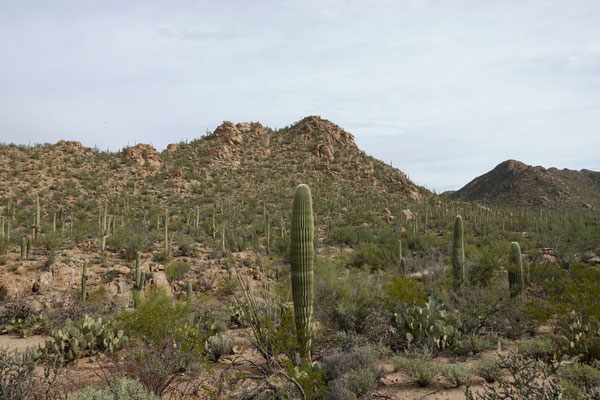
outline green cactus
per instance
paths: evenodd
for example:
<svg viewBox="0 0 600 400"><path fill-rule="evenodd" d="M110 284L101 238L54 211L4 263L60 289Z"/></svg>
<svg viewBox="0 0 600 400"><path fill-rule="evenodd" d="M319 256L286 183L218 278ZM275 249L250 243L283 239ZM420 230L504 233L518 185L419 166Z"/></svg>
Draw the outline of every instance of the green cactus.
<svg viewBox="0 0 600 400"><path fill-rule="evenodd" d="M87 271L88 261L84 259L83 270L81 280L81 291L82 301L86 301L87 287L87 282L88 276Z"/></svg>
<svg viewBox="0 0 600 400"><path fill-rule="evenodd" d="M523 276L522 259L520 247L517 242L512 242L511 246L510 267L508 273L510 296L511 298L516 299L517 306L521 309L523 305L523 295L524 283Z"/></svg>
<svg viewBox="0 0 600 400"><path fill-rule="evenodd" d="M35 229L35 240L38 240L41 230L41 215L39 199L39 195L36 195L36 208Z"/></svg>
<svg viewBox="0 0 600 400"><path fill-rule="evenodd" d="M462 217L459 215L457 215L455 221L453 237L452 260L452 270L454 278L458 281L462 281L466 280L466 268L465 264L464 241L463 232L464 234Z"/></svg>
<svg viewBox="0 0 600 400"><path fill-rule="evenodd" d="M22 261L26 260L27 239L24 235L21 240L21 259Z"/></svg>
<svg viewBox="0 0 600 400"><path fill-rule="evenodd" d="M186 296L187 302L191 304L193 301L193 286L191 282L188 282L187 289L187 298Z"/></svg>
<svg viewBox="0 0 600 400"><path fill-rule="evenodd" d="M301 356L310 360L310 356L313 308L314 286L314 274L313 270L314 264L314 228L311 193L310 188L304 184L299 184L295 191L292 209L290 252L291 266L292 292L296 329Z"/></svg>
<svg viewBox="0 0 600 400"><path fill-rule="evenodd" d="M32 243L32 239L31 237L27 237L26 254L26 260L29 260L31 257Z"/></svg>
<svg viewBox="0 0 600 400"><path fill-rule="evenodd" d="M141 257L139 253L140 252L136 252L136 260L135 277L135 281L134 286L136 290L141 290Z"/></svg>
<svg viewBox="0 0 600 400"><path fill-rule="evenodd" d="M165 254L171 255L170 254L169 238L168 225L168 211L169 210L165 209L165 214L164 219L165 217L164 230L164 250Z"/></svg>
<svg viewBox="0 0 600 400"><path fill-rule="evenodd" d="M85 315L82 321L76 324L69 319L65 322L65 326L61 329L50 332L53 341L47 340L41 351L50 354L62 354L66 361L73 361L83 355L83 353L92 353L115 352L121 350L128 343L128 338L122 330L115 331L115 324L111 321L104 321L101 317L95 319Z"/></svg>

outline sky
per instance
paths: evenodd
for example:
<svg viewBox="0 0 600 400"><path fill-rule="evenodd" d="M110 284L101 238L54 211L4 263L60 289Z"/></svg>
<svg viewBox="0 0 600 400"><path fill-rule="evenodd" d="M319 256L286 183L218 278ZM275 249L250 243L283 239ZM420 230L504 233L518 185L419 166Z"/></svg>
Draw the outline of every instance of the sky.
<svg viewBox="0 0 600 400"><path fill-rule="evenodd" d="M282 128L310 115L320 115L354 134L357 145L367 153L404 171L415 182L437 192L458 188L507 159L516 159L536 166L600 170L600 1L379 0L359 1L324 0L152 1L125 0L17 1L0 0L0 143L54 143L61 139L78 140L87 146L116 151L130 144L149 143L161 150L171 143L198 138L224 121L258 121L272 128Z"/></svg>

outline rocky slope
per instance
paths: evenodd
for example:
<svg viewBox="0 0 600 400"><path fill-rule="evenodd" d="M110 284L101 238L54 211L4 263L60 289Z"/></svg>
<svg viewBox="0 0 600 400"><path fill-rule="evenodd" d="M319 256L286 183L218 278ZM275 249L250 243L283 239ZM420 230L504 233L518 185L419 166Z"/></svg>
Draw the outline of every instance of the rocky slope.
<svg viewBox="0 0 600 400"><path fill-rule="evenodd" d="M489 172L476 178L459 190L447 195L454 199L478 202L491 205L500 205L512 207L530 207L535 208L573 210L584 209L600 209L600 172L585 170L578 171L565 169L559 170L555 168L546 169L540 166L531 166L515 160L508 160L501 163Z"/></svg>

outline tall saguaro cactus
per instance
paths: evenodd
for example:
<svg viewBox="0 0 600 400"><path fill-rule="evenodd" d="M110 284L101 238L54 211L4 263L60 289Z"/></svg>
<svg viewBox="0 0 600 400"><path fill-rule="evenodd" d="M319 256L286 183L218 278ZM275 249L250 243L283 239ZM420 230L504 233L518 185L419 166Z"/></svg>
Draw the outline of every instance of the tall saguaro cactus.
<svg viewBox="0 0 600 400"><path fill-rule="evenodd" d="M452 271L455 278L459 281L464 281L466 278L465 255L464 250L464 239L463 234L464 234L462 217L459 215L457 215L455 221L453 237L452 260Z"/></svg>
<svg viewBox="0 0 600 400"><path fill-rule="evenodd" d="M41 230L41 216L39 199L39 195L36 195L36 215L35 222L34 239L38 241L39 237Z"/></svg>
<svg viewBox="0 0 600 400"><path fill-rule="evenodd" d="M511 244L510 267L508 271L510 297L516 299L517 306L521 309L523 305L523 295L524 283L521 251L518 242L512 242Z"/></svg>
<svg viewBox="0 0 600 400"><path fill-rule="evenodd" d="M310 359L311 337L312 330L311 325L313 313L314 281L314 274L313 270L314 264L314 227L311 192L307 185L301 184L296 188L293 200L292 210L290 252L291 265L292 293L297 336L300 347L301 356Z"/></svg>
<svg viewBox="0 0 600 400"><path fill-rule="evenodd" d="M81 284L81 291L82 301L86 301L87 287L87 280L88 276L87 271L88 261L84 260Z"/></svg>

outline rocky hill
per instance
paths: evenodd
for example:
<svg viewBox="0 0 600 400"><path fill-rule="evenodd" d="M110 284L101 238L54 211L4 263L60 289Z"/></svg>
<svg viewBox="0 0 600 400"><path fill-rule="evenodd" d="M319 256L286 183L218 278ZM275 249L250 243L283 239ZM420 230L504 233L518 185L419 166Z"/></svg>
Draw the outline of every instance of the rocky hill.
<svg viewBox="0 0 600 400"><path fill-rule="evenodd" d="M600 173L584 169L580 171L551 168L547 169L540 166L531 166L515 160L508 160L501 163L489 172L474 179L460 190L447 195L454 199L478 202L491 205L500 205L512 207L530 207L535 208L573 210L584 209L600 209Z"/></svg>
<svg viewBox="0 0 600 400"><path fill-rule="evenodd" d="M205 203L234 202L241 199L243 189L246 196L262 195L266 199L272 198L272 191L286 188L291 191L298 183L303 182L329 190L336 189L341 196L351 191L355 193L366 191L383 195L392 194L418 201L427 190L417 187L401 172L367 155L356 146L352 135L333 123L316 116L303 119L292 126L275 131L256 123L237 123L225 122L212 133L189 143L172 144L160 154L151 145L139 144L117 153L108 153L85 147L74 141L61 141L53 145L37 145L33 147L0 144L0 199L13 198L15 202L31 205L37 193L49 205L66 208L79 202L103 204L106 200L126 196L156 196L156 204L176 206L189 199ZM7 205L3 199L2 208ZM90 204L87 209L96 208Z"/></svg>

